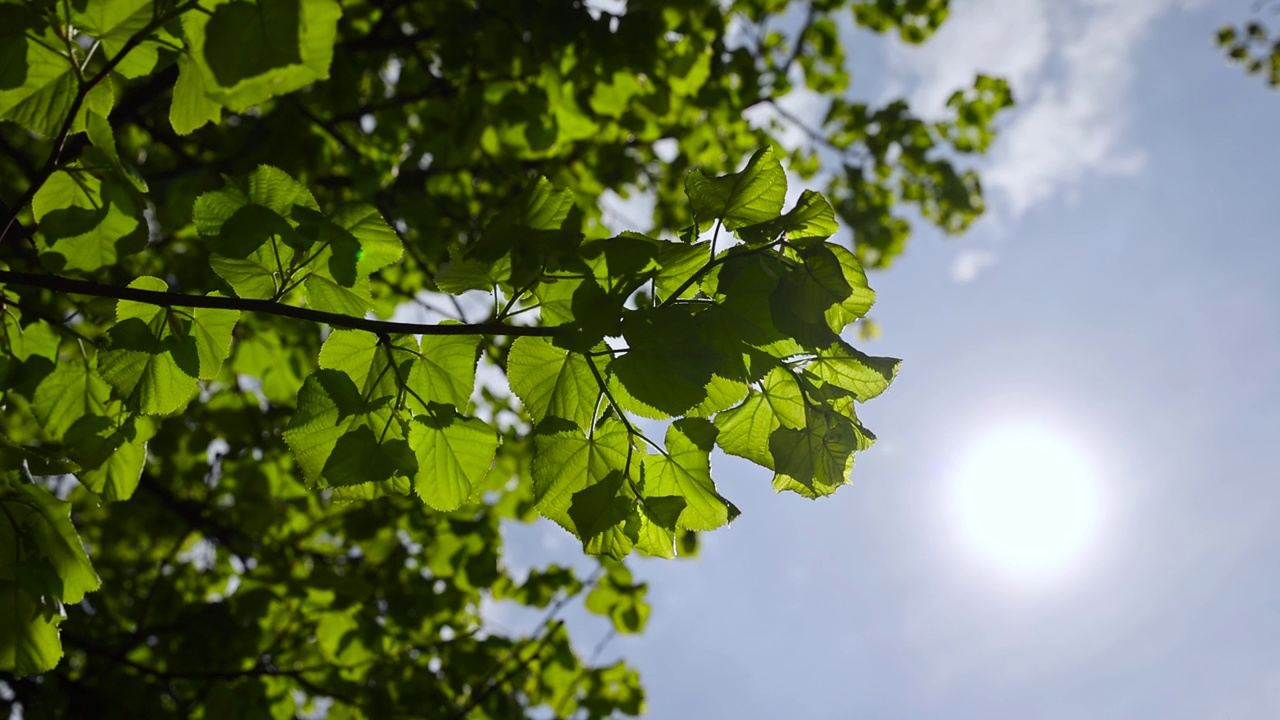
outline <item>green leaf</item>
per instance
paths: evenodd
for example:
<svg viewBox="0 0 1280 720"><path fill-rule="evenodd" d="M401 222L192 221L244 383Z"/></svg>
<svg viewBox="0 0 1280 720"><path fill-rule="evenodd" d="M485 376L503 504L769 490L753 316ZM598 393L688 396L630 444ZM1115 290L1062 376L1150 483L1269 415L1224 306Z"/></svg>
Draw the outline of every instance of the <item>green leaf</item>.
<svg viewBox="0 0 1280 720"><path fill-rule="evenodd" d="M583 542L584 553L607 556L615 560L622 560L635 545L637 537L636 522L627 522L636 515L636 502L631 493L623 491L627 488L626 478L621 471L611 470L599 480L572 494L567 514L572 521L575 532Z"/></svg>
<svg viewBox="0 0 1280 720"><path fill-rule="evenodd" d="M379 350L378 337L372 333L358 330L334 329L322 346L319 358L319 364L321 368L340 370L348 376L356 387L363 387L368 379L369 370Z"/></svg>
<svg viewBox="0 0 1280 720"><path fill-rule="evenodd" d="M54 137L60 131L71 108L78 86L73 66L68 58L52 49L60 42L51 31L30 30L30 37L22 32L24 26L38 28L42 23L34 14L6 4L0 14L0 57L6 58L5 81L0 86L0 120L10 120L44 137Z"/></svg>
<svg viewBox="0 0 1280 720"><path fill-rule="evenodd" d="M833 244L825 243L802 252L803 264L784 273L770 297L771 316L777 328L794 338L808 349L827 347L838 340L837 333L856 317L854 312L865 312L874 296L866 286L864 276L861 288L856 285L857 277L850 274Z"/></svg>
<svg viewBox="0 0 1280 720"><path fill-rule="evenodd" d="M782 427L795 429L806 427L806 404L796 379L786 370L775 368L769 372L759 390L752 390L743 403L716 416L713 422L719 431L716 441L726 453L744 458L770 469L774 469L774 458L771 453L770 440L776 430Z"/></svg>
<svg viewBox="0 0 1280 720"><path fill-rule="evenodd" d="M369 205L353 205L338 210L330 219L333 223L349 232L358 242L356 269L359 275L367 276L397 262L403 254L403 246L398 235L386 222L377 209Z"/></svg>
<svg viewBox="0 0 1280 720"><path fill-rule="evenodd" d="M504 275L498 264L462 258L456 258L442 263L433 279L438 289L449 294L460 294L469 290L491 291ZM509 263L506 268L509 274Z"/></svg>
<svg viewBox="0 0 1280 720"><path fill-rule="evenodd" d="M476 369L480 351L478 337L462 335L439 335L423 334L421 342L421 356L411 369L410 382L423 402L453 405L460 410L468 407L475 384Z"/></svg>
<svg viewBox="0 0 1280 720"><path fill-rule="evenodd" d="M273 332L264 332L260 330L242 336L235 342L232 368L235 373L248 375L261 380L261 391L266 398L274 404L282 406L293 406L304 379L315 367L314 349L301 352L295 338L283 337Z"/></svg>
<svg viewBox="0 0 1280 720"><path fill-rule="evenodd" d="M177 320L183 328L182 332L186 333L189 341L194 343L198 364L198 379L211 380L218 376L223 364L230 355L233 332L240 316L240 311L205 308L196 308ZM213 292L210 296L222 296Z"/></svg>
<svg viewBox="0 0 1280 720"><path fill-rule="evenodd" d="M771 300L778 287L780 278L789 272L784 264L772 254L729 254L716 277L715 293L717 300L715 326L744 343L778 358L783 358L798 354L804 350L795 337L783 331L775 322L774 305Z"/></svg>
<svg viewBox="0 0 1280 720"><path fill-rule="evenodd" d="M809 406L806 410L806 423L800 430L782 426L769 436L769 451L775 462L774 489L790 489L808 497L828 496L841 485L848 483L854 460L854 452L869 446L869 440L848 418L826 409Z"/></svg>
<svg viewBox="0 0 1280 720"><path fill-rule="evenodd" d="M140 205L127 185L119 181L110 173L92 173L77 167L55 172L40 188L33 199L32 208L41 236L41 262L55 272L73 270L88 272L116 264L124 256L138 252L145 247L148 236Z"/></svg>
<svg viewBox="0 0 1280 720"><path fill-rule="evenodd" d="M563 418L584 429L591 427L600 397L600 387L588 364L589 360L581 354L559 349L548 338L522 337L513 342L508 358L507 373L512 391L518 396L536 424L548 418Z"/></svg>
<svg viewBox="0 0 1280 720"><path fill-rule="evenodd" d="M196 379L211 379L217 376L230 351L231 336L239 315L239 311L204 308L196 308L190 311L161 307L143 302L121 300L117 303L116 322L107 332L108 345L98 355L98 370L103 379L121 395L131 407L145 414L164 415L175 411L186 403L196 389ZM158 278L144 276L133 281L128 287L160 292L168 291L167 283Z"/></svg>
<svg viewBox="0 0 1280 720"><path fill-rule="evenodd" d="M432 405L433 415L418 415L410 426L408 442L417 459L418 469L414 479L414 491L429 506L440 511L452 511L462 506L470 497L474 488L479 486L490 468L500 440L493 429L481 420L457 416L449 406Z"/></svg>
<svg viewBox="0 0 1280 720"><path fill-rule="evenodd" d="M609 572L603 576L586 599L585 606L588 611L609 617L618 632L625 634L643 632L651 608L645 600L648 588L646 583L634 583L630 572L620 564L609 565Z"/></svg>
<svg viewBox="0 0 1280 720"><path fill-rule="evenodd" d="M42 446L32 446L18 444L4 434L0 434L0 470L11 471L21 471L25 465L32 475L37 476L59 475L77 472L81 469L77 463L65 457L60 453Z"/></svg>
<svg viewBox="0 0 1280 720"><path fill-rule="evenodd" d="M0 671L10 672L19 677L41 674L54 668L63 655L57 627L62 618L57 605L47 600L58 596L60 581L50 564L45 559L34 559L0 566ZM8 547L17 547L17 535L0 519L0 540Z"/></svg>
<svg viewBox="0 0 1280 720"><path fill-rule="evenodd" d="M398 476L383 481L368 482L332 487L332 498L335 503L362 503L385 497L402 497L409 496L412 492L412 482L408 477Z"/></svg>
<svg viewBox="0 0 1280 720"><path fill-rule="evenodd" d="M201 235L216 236L237 211L247 205L256 205L269 210L282 218L293 218L296 207L318 211L319 207L309 190L283 171L269 165L260 165L252 172L241 178L228 178L223 188L202 194L197 200L194 208L193 219ZM265 219L270 216L259 216Z"/></svg>
<svg viewBox="0 0 1280 720"><path fill-rule="evenodd" d="M180 135L187 135L211 122L217 123L220 119L222 106L208 97L204 76L189 54L184 52L178 58L179 75L173 90L169 119L174 131Z"/></svg>
<svg viewBox="0 0 1280 720"><path fill-rule="evenodd" d="M582 583L576 577L572 568L552 565L544 569L532 569L524 582L517 586L506 576L501 577L493 589L494 600L510 599L530 607L545 608L562 592L569 596L576 595L582 588Z"/></svg>
<svg viewBox="0 0 1280 720"><path fill-rule="evenodd" d="M266 300L274 298L280 289L279 274L262 262L271 256L264 252L261 256L250 259L238 259L215 255L210 258L210 266L213 271L230 285L236 296L248 299Z"/></svg>
<svg viewBox="0 0 1280 720"><path fill-rule="evenodd" d="M669 559L676 557L675 543L678 519L686 506L684 497L670 496L646 496L636 503L639 514L639 527L635 544L635 548L643 554Z"/></svg>
<svg viewBox="0 0 1280 720"><path fill-rule="evenodd" d="M196 201L193 219L198 230L213 250L209 263L213 270L228 283L238 296L253 299L273 299L291 276L295 257L295 247L305 247L305 239L298 234L296 217L319 208L309 190L282 171L264 164L242 179L229 179L224 188L202 194Z"/></svg>
<svg viewBox="0 0 1280 720"><path fill-rule="evenodd" d="M66 442L73 456L85 469L77 473L77 478L90 490L109 502L129 499L138 485L146 459L147 442L155 433L154 425L146 417L134 416L127 417L118 426L106 417L85 415L67 431Z"/></svg>
<svg viewBox="0 0 1280 720"><path fill-rule="evenodd" d="M61 440L66 432L83 417L105 415L110 397L110 388L97 373L84 361L73 360L69 362L58 362L52 373L40 382L32 398L32 410L41 424L53 439Z"/></svg>
<svg viewBox="0 0 1280 720"><path fill-rule="evenodd" d="M494 274L499 281L521 287L533 281L541 271L557 257L576 248L581 238L571 226L574 204L572 191L556 189L546 178L540 178L535 184L528 187L517 200L495 216L486 227L479 241L468 249L465 256L467 260L495 266ZM500 270L501 262L510 262L510 276Z"/></svg>
<svg viewBox="0 0 1280 720"><path fill-rule="evenodd" d="M727 230L734 230L777 218L781 212L786 194L786 175L771 147L767 146L755 153L741 172L708 178L700 169L690 172L686 181L686 190L695 216L701 228L709 227L712 221L721 220Z"/></svg>
<svg viewBox="0 0 1280 720"><path fill-rule="evenodd" d="M738 229L738 235L749 244L769 243L785 233L789 242L802 246L817 240L824 240L835 234L839 228L833 208L821 194L810 190L804 190L795 207L787 213L779 217Z"/></svg>
<svg viewBox="0 0 1280 720"><path fill-rule="evenodd" d="M103 379L117 391L131 407L145 414L165 415L180 409L196 391L196 378L201 375L199 353L195 340L175 334L174 327L182 324L173 310L135 301L121 300L117 303L117 321L107 332L108 345L98 353L98 369ZM159 278L141 277L130 283L129 287L162 292L169 290L167 284Z"/></svg>
<svg viewBox="0 0 1280 720"><path fill-rule="evenodd" d="M607 368L617 382L611 385L620 404L627 410L646 417L660 418L680 415L707 399L707 386L725 356L706 339L712 331L695 309L684 305L672 305L628 313L623 320L622 331L628 346L626 353L612 359Z"/></svg>
<svg viewBox="0 0 1280 720"><path fill-rule="evenodd" d="M108 60L115 59L133 37L141 33L152 22L157 10L151 0L86 0L78 11L73 12L72 20L81 30L94 37L101 45L101 51ZM170 50L181 47L181 43L164 29L160 28L151 32L148 39L136 44L123 59L116 64L114 70L127 78L137 78L155 71L161 50Z"/></svg>
<svg viewBox="0 0 1280 720"><path fill-rule="evenodd" d="M678 515L677 527L694 530L712 530L727 524L740 514L736 507L718 493L712 480L709 457L718 431L709 421L699 418L686 418L673 422L668 428L665 441L666 454L646 455L643 459L645 474L644 488L646 496L669 496L683 498L683 509Z"/></svg>
<svg viewBox="0 0 1280 720"><path fill-rule="evenodd" d="M306 292L308 306L317 310L355 317L363 317L372 306L368 280L362 277L363 282L356 282L353 287L344 287L317 272L307 275L303 285Z"/></svg>
<svg viewBox="0 0 1280 720"><path fill-rule="evenodd" d="M405 440L405 430L387 408L392 399L383 385L390 371L383 360L380 368L369 377L364 394L346 373L323 368L307 378L299 394L297 409L282 435L311 487L333 487L383 481L395 476L414 476L414 455Z"/></svg>
<svg viewBox="0 0 1280 720"><path fill-rule="evenodd" d="M816 354L805 366L805 373L817 379L854 393L861 402L882 394L896 376L901 361L893 358L867 356L842 341Z"/></svg>
<svg viewBox="0 0 1280 720"><path fill-rule="evenodd" d="M56 600L68 604L79 603L86 594L99 589L100 581L87 555L70 518L71 504L57 499L44 489L28 483L0 482L0 503L6 512L0 514L0 536L23 536L28 556L45 558L51 565L60 581L60 592ZM6 547L18 550L18 543L6 543Z"/></svg>
<svg viewBox="0 0 1280 720"><path fill-rule="evenodd" d="M588 537L579 531L570 511L576 494L605 480L612 473L622 473L626 468L630 435L624 425L611 419L602 423L589 438L578 428L558 419L551 419L540 424L535 433L535 450L532 468L533 487L537 509L545 516L586 541ZM580 509L577 520L594 520L594 516ZM600 505L604 512L611 512L611 501L607 500ZM578 502L596 506L591 495Z"/></svg>
<svg viewBox="0 0 1280 720"><path fill-rule="evenodd" d="M853 253L841 246L831 243L825 243L813 250L813 261L806 259L806 263L815 262L825 265L830 264L832 256L839 267L845 283L850 289L848 296L826 310L825 315L828 325L834 329L842 329L855 320L863 318L875 303L875 292L869 287L866 276L861 264Z"/></svg>
<svg viewBox="0 0 1280 720"><path fill-rule="evenodd" d="M202 74L207 96L235 112L242 112L272 97L289 93L326 78L329 73L341 5L334 0L211 0L201 5L204 12L187 12L182 17L183 29L195 64Z"/></svg>
<svg viewBox="0 0 1280 720"><path fill-rule="evenodd" d="M706 265L709 261L709 241L689 244L663 241L657 257L658 271L655 276L656 289L660 297L665 300ZM682 293L681 297L690 297L698 292L697 284L692 284Z"/></svg>

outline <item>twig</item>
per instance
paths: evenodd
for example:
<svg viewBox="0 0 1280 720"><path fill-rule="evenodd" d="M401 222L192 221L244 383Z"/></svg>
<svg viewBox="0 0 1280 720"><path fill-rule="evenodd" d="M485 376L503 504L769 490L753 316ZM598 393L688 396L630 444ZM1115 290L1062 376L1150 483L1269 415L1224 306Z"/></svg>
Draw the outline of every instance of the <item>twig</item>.
<svg viewBox="0 0 1280 720"><path fill-rule="evenodd" d="M163 307L209 308L268 314L328 324L332 326L363 330L377 334L470 335L555 337L560 328L511 325L499 322L487 322L451 325L441 325L375 320L306 308L273 301L230 297L189 295L178 293L108 285L59 276L0 270L0 284L7 284L48 289L56 292L128 300Z"/></svg>

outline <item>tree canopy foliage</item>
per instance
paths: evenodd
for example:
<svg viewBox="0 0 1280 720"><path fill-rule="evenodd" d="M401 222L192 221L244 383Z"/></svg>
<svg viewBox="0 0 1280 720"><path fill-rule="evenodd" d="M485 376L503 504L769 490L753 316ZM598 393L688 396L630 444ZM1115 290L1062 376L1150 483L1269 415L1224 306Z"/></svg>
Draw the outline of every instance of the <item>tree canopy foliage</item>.
<svg viewBox="0 0 1280 720"><path fill-rule="evenodd" d="M1220 28L1216 36L1216 44L1225 51L1229 60L1244 67L1248 74L1263 76L1270 87L1280 87L1280 40L1267 25L1263 13L1274 16L1280 7L1274 0L1262 0L1252 4L1253 17L1241 25L1228 25Z"/></svg>
<svg viewBox="0 0 1280 720"><path fill-rule="evenodd" d="M875 300L863 269L888 266L903 250L913 218L958 233L984 209L980 184L961 160L988 147L994 115L1013 101L1004 82L985 76L952 97L942 118L920 118L900 99L879 105L854 100L841 37L856 27L921 43L945 20L945 0L633 0L627 3L491 0L0 0L0 283L4 284L0 339L0 672L26 717L136 717L238 717L606 717L641 713L644 695L634 670L580 655L558 614L576 596L621 632L640 632L650 611L624 557L693 555L699 533L725 526L740 513L710 470L716 448L772 470L774 488L817 499L848 482L855 455L875 440L855 411L894 380L898 361L865 355L848 340ZM551 565L517 577L503 563L500 524L543 516L574 534L599 568L588 575ZM531 636L508 635L483 622L486 599L547 608L547 619ZM619 235L605 222L609 201L640 194L654 198L653 216ZM788 103L799 92L822 100L826 114L812 124ZM825 190L788 195L788 172ZM770 139L784 127L806 138L797 148Z"/></svg>

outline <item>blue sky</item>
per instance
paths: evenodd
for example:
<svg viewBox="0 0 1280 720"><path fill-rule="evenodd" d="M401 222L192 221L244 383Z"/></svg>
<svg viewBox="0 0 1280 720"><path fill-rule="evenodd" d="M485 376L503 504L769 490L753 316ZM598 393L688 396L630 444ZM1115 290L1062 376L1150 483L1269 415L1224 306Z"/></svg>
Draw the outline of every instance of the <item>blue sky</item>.
<svg viewBox="0 0 1280 720"><path fill-rule="evenodd" d="M690 562L635 562L638 575L650 581L654 609L647 633L611 642L604 657L624 656L642 671L653 718L1143 718L1227 720L1280 717L1280 474L1274 450L1280 442L1280 253L1275 174L1280 165L1280 94L1224 63L1211 38L1220 24L1246 19L1251 3L1156 0L974 0L958 3L944 32L920 49L903 48L861 34L851 39L858 91L876 97L905 93L926 109L981 70L1010 77L1019 100L983 169L992 212L960 240L919 231L900 264L873 277L884 336L866 349L906 359L898 382L862 414L882 441L859 459L852 486L818 503L772 493L766 473L734 458L715 458L716 481L744 512L730 528L705 535L702 557ZM964 450L994 428L1010 424L1044 424L1070 438L1097 469L1102 509L1095 542L1071 571L1041 582L1011 577L962 546L948 492ZM573 555L574 541L547 523L510 532L512 564ZM605 629L582 620L577 635L588 649Z"/></svg>

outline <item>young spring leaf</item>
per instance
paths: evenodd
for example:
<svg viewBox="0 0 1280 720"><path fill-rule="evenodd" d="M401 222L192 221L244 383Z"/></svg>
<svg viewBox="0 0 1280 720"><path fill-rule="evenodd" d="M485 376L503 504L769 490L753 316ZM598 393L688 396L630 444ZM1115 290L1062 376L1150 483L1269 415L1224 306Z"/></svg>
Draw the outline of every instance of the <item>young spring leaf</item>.
<svg viewBox="0 0 1280 720"><path fill-rule="evenodd" d="M519 397L536 423L549 418L562 418L583 429L591 427L601 395L599 386L588 365L589 360L581 354L559 349L550 340L542 338L522 337L513 343L508 359L507 372L512 391Z"/></svg>
<svg viewBox="0 0 1280 720"><path fill-rule="evenodd" d="M418 466L413 482L415 492L428 506L441 511L451 511L461 507L484 478L492 462L499 443L499 437L487 424L475 418L465 418L457 415L451 406L431 405L430 414L417 416L410 425L408 442L416 457Z"/></svg>
<svg viewBox="0 0 1280 720"><path fill-rule="evenodd" d="M771 242L785 235L789 242L802 246L831 237L839 230L834 211L831 206L821 194L810 190L804 190L795 207L782 216L738 229L738 235L749 244L757 244Z"/></svg>
<svg viewBox="0 0 1280 720"><path fill-rule="evenodd" d="M215 0L204 5L205 12L187 12L182 17L182 27L196 66L202 74L207 96L235 112L241 112L272 97L292 92L327 77L332 59L337 23L342 11L337 0Z"/></svg>
<svg viewBox="0 0 1280 720"><path fill-rule="evenodd" d="M578 529L570 513L576 495L587 488L603 482L613 473L620 478L626 468L630 438L626 427L619 422L611 420L604 422L588 437L577 427L560 419L553 418L540 424L535 433L535 453L532 468L533 485L537 508L542 514L581 538L587 539ZM611 486L612 494L600 499L588 496L579 501L580 507L609 506L619 487ZM580 509L579 518L589 515L588 511Z"/></svg>
<svg viewBox="0 0 1280 720"><path fill-rule="evenodd" d="M846 343L841 341L824 350L817 352L804 368L805 374L854 393L861 402L882 394L896 376L901 361L893 358L867 356Z"/></svg>
<svg viewBox="0 0 1280 720"><path fill-rule="evenodd" d="M705 229L716 220L721 220L727 230L733 230L775 219L781 212L784 203L787 185L785 172L771 147L766 146L754 154L741 172L709 178L701 169L692 171L686 179L686 192L700 228Z"/></svg>
<svg viewBox="0 0 1280 720"><path fill-rule="evenodd" d="M677 527L693 530L712 530L727 524L740 514L737 508L717 492L711 476L710 457L718 430L714 425L702 418L685 418L672 423L666 432L666 454L646 455L643 459L646 495L679 497L684 499L683 508L678 515Z"/></svg>
<svg viewBox="0 0 1280 720"><path fill-rule="evenodd" d="M146 245L148 234L139 203L129 186L112 172L87 171L79 167L72 167L54 173L35 195L31 206L40 231L41 261L54 272L69 270L90 271L113 265L126 255L138 252Z"/></svg>

